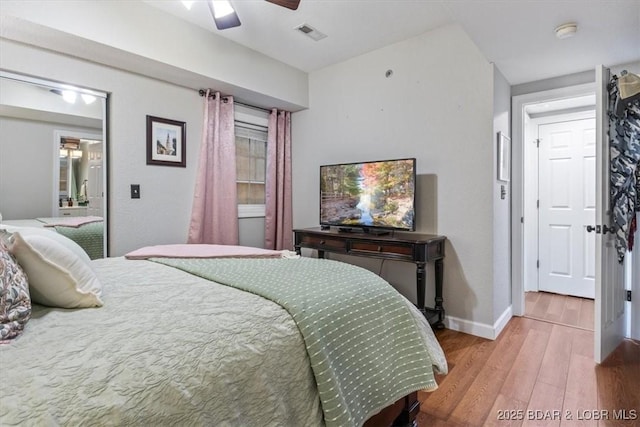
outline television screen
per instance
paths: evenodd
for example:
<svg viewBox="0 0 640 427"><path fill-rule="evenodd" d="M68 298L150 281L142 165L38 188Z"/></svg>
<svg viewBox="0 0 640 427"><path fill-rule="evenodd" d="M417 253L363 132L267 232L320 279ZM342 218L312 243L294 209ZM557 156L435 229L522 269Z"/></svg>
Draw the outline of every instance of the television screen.
<svg viewBox="0 0 640 427"><path fill-rule="evenodd" d="M415 158L330 165L320 166L320 224L332 226L410 230L415 230Z"/></svg>

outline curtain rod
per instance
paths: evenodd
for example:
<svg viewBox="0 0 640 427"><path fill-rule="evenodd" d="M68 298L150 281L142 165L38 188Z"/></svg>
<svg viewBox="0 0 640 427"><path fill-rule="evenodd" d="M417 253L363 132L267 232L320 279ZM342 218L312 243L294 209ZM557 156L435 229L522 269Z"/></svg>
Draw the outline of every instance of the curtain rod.
<svg viewBox="0 0 640 427"><path fill-rule="evenodd" d="M271 109L269 109L252 105L243 103L242 102L234 101L234 104L237 104L245 107L254 109L262 111L269 113L271 113ZM204 97L206 94L206 90L202 89L201 88L198 92L201 97ZM215 92L211 92L213 93L210 93L209 97L215 97Z"/></svg>

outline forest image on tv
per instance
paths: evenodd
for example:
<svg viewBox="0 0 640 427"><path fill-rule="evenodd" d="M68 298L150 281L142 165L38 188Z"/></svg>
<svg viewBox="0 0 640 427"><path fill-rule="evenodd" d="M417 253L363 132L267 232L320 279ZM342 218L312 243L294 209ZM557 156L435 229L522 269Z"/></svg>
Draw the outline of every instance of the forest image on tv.
<svg viewBox="0 0 640 427"><path fill-rule="evenodd" d="M347 226L413 229L414 213L414 159L322 166L320 175L321 199L321 208L320 219L322 224Z"/></svg>

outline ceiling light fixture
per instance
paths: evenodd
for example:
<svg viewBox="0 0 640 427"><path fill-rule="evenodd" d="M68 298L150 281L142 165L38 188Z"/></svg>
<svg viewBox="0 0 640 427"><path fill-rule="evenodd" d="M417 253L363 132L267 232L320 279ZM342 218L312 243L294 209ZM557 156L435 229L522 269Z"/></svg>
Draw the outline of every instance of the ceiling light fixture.
<svg viewBox="0 0 640 427"><path fill-rule="evenodd" d="M577 24L572 22L570 23L566 23L559 26L555 29L555 34L558 39L563 39L571 37L575 35L577 31Z"/></svg>
<svg viewBox="0 0 640 427"><path fill-rule="evenodd" d="M63 100L69 103L74 104L76 100L78 94L74 91L68 90L63 90L62 93Z"/></svg>
<svg viewBox="0 0 640 427"><path fill-rule="evenodd" d="M231 3L227 0L211 0L208 4L218 30L221 30L236 27L242 25Z"/></svg>
<svg viewBox="0 0 640 427"><path fill-rule="evenodd" d="M62 138L62 141L60 145L60 154L59 154L61 158L67 157L72 158L81 158L84 152L80 148L80 140L68 138Z"/></svg>
<svg viewBox="0 0 640 427"><path fill-rule="evenodd" d="M50 89L50 92L60 96L62 96L63 100L71 104L75 104L78 94L75 90L67 89L62 90L60 89ZM96 101L96 96L86 93L80 93L80 96L86 105L89 105Z"/></svg>

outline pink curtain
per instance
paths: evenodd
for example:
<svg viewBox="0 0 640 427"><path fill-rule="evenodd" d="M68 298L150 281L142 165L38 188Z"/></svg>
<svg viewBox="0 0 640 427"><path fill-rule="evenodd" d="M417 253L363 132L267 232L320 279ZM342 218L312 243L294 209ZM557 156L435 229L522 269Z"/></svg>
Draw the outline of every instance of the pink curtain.
<svg viewBox="0 0 640 427"><path fill-rule="evenodd" d="M232 97L221 97L219 93L211 94L209 89L205 96L205 106L203 136L198 167L193 205L188 237L188 243L198 243L238 245L238 218L236 188L236 175L234 121L234 105Z"/></svg>
<svg viewBox="0 0 640 427"><path fill-rule="evenodd" d="M293 249L292 231L291 160L291 113L273 109L269 117L266 167L265 224L265 248L278 250L287 249Z"/></svg>

